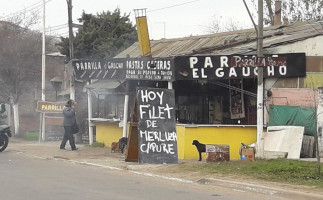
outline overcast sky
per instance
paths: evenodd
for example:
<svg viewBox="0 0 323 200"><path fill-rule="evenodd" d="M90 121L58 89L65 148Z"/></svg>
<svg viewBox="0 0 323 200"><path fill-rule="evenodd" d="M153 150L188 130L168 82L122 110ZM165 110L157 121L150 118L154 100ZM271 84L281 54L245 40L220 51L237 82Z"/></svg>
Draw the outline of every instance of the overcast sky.
<svg viewBox="0 0 323 200"><path fill-rule="evenodd" d="M200 35L207 34L207 28L212 20L213 16L228 18L239 22L245 27L252 27L250 19L242 0L157 0L83 0L73 0L73 23L78 23L77 18L79 18L83 10L87 13L95 14L104 11L114 11L118 6L122 13L131 13L130 18L135 24L135 17L133 13L133 9L138 9L147 8L147 17L150 39L171 38L176 38L194 35ZM67 19L67 5L66 0L46 0L46 19L45 24L46 28L51 28L51 34L68 36ZM9 0L1 2L0 13L0 20L4 20L8 15L17 14L17 11L28 10L34 9L38 11L41 18L42 14L42 4L43 0ZM246 0L250 10L255 11L250 0ZM39 27L43 27L40 23Z"/></svg>

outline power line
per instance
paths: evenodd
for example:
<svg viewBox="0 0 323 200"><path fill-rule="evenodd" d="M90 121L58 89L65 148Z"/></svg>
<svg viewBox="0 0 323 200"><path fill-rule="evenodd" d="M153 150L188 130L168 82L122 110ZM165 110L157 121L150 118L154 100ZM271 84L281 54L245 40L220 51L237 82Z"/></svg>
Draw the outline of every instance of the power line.
<svg viewBox="0 0 323 200"><path fill-rule="evenodd" d="M0 19L4 19L13 18L18 16L22 14L23 13L25 13L29 11L36 11L34 10L38 11L41 7L41 5L40 5L33 7L27 10L26 8L22 10L17 11L13 13L12 13L0 18Z"/></svg>
<svg viewBox="0 0 323 200"><path fill-rule="evenodd" d="M51 27L46 28L46 32L50 31L54 31L63 29L68 28L68 24L66 23L67 24L63 24Z"/></svg>
<svg viewBox="0 0 323 200"><path fill-rule="evenodd" d="M153 10L148 11L150 10L146 11L148 12L153 12L157 11L171 8L180 6L192 3L199 1L201 0L195 0L193 1L185 2L183 3L174 5L161 8Z"/></svg>
<svg viewBox="0 0 323 200"><path fill-rule="evenodd" d="M4 19L13 18L13 17L21 15L23 13L25 13L31 11L37 11L41 10L43 5L43 1L41 0L28 6L23 9L19 10L15 12L2 17L0 17L0 20ZM152 10L146 11L149 12L154 12L158 11L172 8L177 7L188 4L200 1L201 0L192 0L194 1L190 1L182 3L164 7ZM63 25L59 25L52 27L46 28L46 32L51 31L55 31L63 29L68 27L62 27L68 25L66 24L61 24ZM44 3L48 3L52 1L54 0L48 0ZM26 17L27 18L33 15L31 15L31 14ZM132 11L131 16L133 13Z"/></svg>
<svg viewBox="0 0 323 200"><path fill-rule="evenodd" d="M38 2L26 7L26 8L23 9L7 15L0 18L1 19L9 18L11 16L17 15L16 16L22 12L26 12L26 10L30 8L30 10L32 10L37 7L41 6L42 5L35 6L38 4L43 2L41 1Z"/></svg>
<svg viewBox="0 0 323 200"><path fill-rule="evenodd" d="M147 10L147 12L153 12L167 9L180 6L192 3L199 1L201 0L193 0L195 1L191 1L178 4L165 7L152 10ZM130 15L132 15L135 13L131 12Z"/></svg>
<svg viewBox="0 0 323 200"><path fill-rule="evenodd" d="M63 37L67 37L69 33L70 32L65 32L63 33L62 33L58 36Z"/></svg>
<svg viewBox="0 0 323 200"><path fill-rule="evenodd" d="M26 7L26 8L19 10L15 12L2 17L0 17L0 20L11 18L13 18L22 14L23 13L24 13L35 10L38 11L40 10L43 5L43 1L41 1L43 0L39 1L31 5ZM52 1L54 0L48 0L44 3L48 3Z"/></svg>

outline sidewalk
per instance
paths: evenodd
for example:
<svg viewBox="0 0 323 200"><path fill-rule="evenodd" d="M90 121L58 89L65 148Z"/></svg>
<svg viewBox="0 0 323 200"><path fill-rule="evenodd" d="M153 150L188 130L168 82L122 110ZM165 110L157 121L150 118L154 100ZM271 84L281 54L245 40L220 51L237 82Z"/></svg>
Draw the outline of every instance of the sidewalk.
<svg viewBox="0 0 323 200"><path fill-rule="evenodd" d="M109 170L124 170L128 172L148 176L191 184L199 184L207 187L218 186L231 188L235 190L249 191L266 194L274 196L284 197L288 199L323 199L323 191L314 189L309 187L291 185L266 182L257 180L241 179L234 177L223 176L216 174L203 174L195 172L179 172L173 169L176 165L166 165L140 164L132 162L124 162L124 156L120 153L111 153L109 147L91 147L85 144L77 144L79 150L75 151L71 151L68 144L66 146L66 150L59 150L60 141L42 142L33 142L12 138L11 137L8 147L5 151L9 151L13 152L22 153L27 156L35 157L43 159L53 159L72 162L79 164L88 165L96 167L105 168ZM180 160L178 164L182 166L189 165L198 165L203 163L195 160Z"/></svg>
<svg viewBox="0 0 323 200"><path fill-rule="evenodd" d="M99 165L103 165L110 166L115 168L126 169L126 166L129 164L124 161L124 156L119 153L111 153L110 148L104 147L91 147L85 144L79 144L75 145L80 149L76 151L72 151L68 143L66 145L66 150L59 149L60 141L39 142L37 141L28 141L20 139L10 138L10 142L6 151L14 151L23 153L29 156L39 157L49 159L60 159L88 163L93 163ZM136 163L130 163L130 164L139 165Z"/></svg>

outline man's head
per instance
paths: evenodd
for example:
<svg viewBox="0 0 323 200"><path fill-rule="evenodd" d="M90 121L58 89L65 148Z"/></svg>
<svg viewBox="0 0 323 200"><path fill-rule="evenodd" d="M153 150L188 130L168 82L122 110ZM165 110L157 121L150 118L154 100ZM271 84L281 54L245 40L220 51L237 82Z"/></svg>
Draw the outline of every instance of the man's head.
<svg viewBox="0 0 323 200"><path fill-rule="evenodd" d="M73 100L68 100L66 104L66 106L70 107L74 107L75 105L75 101Z"/></svg>

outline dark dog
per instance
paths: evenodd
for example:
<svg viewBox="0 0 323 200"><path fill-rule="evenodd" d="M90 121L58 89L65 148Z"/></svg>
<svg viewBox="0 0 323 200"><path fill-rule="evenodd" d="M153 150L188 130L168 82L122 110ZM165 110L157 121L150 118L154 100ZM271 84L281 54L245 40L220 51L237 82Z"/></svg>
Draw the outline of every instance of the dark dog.
<svg viewBox="0 0 323 200"><path fill-rule="evenodd" d="M123 154L125 149L127 145L128 139L127 137L123 137L119 139L119 149L120 149L122 154Z"/></svg>
<svg viewBox="0 0 323 200"><path fill-rule="evenodd" d="M206 152L206 145L201 143L197 140L193 140L192 145L195 145L199 153L199 161L203 160L202 159L202 155L201 154L202 152Z"/></svg>

